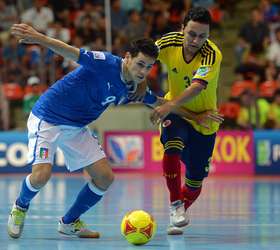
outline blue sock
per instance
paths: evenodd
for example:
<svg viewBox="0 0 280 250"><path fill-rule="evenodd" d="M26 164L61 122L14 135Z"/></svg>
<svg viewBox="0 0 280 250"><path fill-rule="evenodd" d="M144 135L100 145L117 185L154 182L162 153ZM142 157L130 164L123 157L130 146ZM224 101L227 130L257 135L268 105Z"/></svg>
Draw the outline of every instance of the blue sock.
<svg viewBox="0 0 280 250"><path fill-rule="evenodd" d="M28 209L30 202L35 196L39 191L38 189L33 188L30 182L30 175L28 175L24 180L22 184L22 188L21 189L20 194L16 201L16 205L20 206L22 208Z"/></svg>
<svg viewBox="0 0 280 250"><path fill-rule="evenodd" d="M82 189L79 193L74 203L62 219L65 224L69 224L75 221L76 220L84 213L97 203L102 197L104 193L104 191L102 191L93 184L91 183L87 183Z"/></svg>

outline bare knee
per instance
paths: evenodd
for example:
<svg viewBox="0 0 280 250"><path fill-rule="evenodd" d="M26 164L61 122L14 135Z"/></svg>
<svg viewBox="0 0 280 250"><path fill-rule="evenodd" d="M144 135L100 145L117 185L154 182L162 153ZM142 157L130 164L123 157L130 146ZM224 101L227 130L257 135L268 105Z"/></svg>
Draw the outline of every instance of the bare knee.
<svg viewBox="0 0 280 250"><path fill-rule="evenodd" d="M47 183L51 176L51 170L52 168L50 164L37 164L32 167L32 173L30 177L30 180L31 184L33 187L38 189L42 187Z"/></svg>
<svg viewBox="0 0 280 250"><path fill-rule="evenodd" d="M86 168L86 170L90 176L92 180L93 183L99 188L104 191L106 191L113 182L114 180L114 174L109 164L106 159L103 159Z"/></svg>
<svg viewBox="0 0 280 250"><path fill-rule="evenodd" d="M92 178L92 182L99 188L104 191L106 191L110 186L113 183L114 179L114 173L111 171L107 171L98 174Z"/></svg>

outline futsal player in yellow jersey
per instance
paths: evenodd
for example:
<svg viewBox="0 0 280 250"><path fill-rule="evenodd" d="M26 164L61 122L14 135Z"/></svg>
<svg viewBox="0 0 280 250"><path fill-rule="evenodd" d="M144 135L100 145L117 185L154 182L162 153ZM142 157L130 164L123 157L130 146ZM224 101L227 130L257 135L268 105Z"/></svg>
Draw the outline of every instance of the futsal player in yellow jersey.
<svg viewBox="0 0 280 250"><path fill-rule="evenodd" d="M164 147L163 168L164 174L170 194L170 224L167 230L168 234L183 234L182 228L188 224L189 220L187 211L190 206L198 197L201 191L203 179L208 176L209 166L215 142L215 136L220 124L210 119L208 129L190 120L183 119L177 115L170 113L176 108L181 106L191 111L198 113L217 109L217 95L216 95L222 55L220 51L214 43L209 40L209 31L211 20L210 14L207 9L201 7L197 7L190 10L183 23L182 32L172 32L165 35L156 42L160 50L158 59L162 63L166 65L168 72L168 80L169 90L165 97L168 101L164 104L157 107L150 117L153 122L161 121L161 141ZM181 187L181 180L180 160L186 165L185 184Z"/></svg>

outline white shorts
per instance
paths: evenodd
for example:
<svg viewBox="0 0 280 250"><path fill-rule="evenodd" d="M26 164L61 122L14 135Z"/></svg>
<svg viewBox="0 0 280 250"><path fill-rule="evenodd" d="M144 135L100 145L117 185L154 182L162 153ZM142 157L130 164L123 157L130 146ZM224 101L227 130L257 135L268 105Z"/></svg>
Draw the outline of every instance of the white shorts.
<svg viewBox="0 0 280 250"><path fill-rule="evenodd" d="M62 150L65 159L65 163L69 171L74 171L78 169L86 167L99 160L106 157L105 154L96 137L94 137L88 127L77 127L62 125L56 126L40 119L31 113L27 121L28 133L28 162L33 165L41 163L48 163L53 164L55 154L58 146Z"/></svg>

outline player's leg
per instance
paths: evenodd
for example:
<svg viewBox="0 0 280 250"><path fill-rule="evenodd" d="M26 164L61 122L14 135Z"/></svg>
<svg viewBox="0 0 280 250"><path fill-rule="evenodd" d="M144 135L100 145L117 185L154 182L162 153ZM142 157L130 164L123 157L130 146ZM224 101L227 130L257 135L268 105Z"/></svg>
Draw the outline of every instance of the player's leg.
<svg viewBox="0 0 280 250"><path fill-rule="evenodd" d="M80 220L80 216L91 208L100 201L106 191L113 181L114 177L112 170L107 160L103 151L98 143L97 138L94 138L88 130L81 130L78 134L64 142L61 147L65 155L67 165L71 171L77 169L76 165L80 163L80 168L84 168L90 177L90 179L82 188L73 204L59 222L58 227L58 231L61 233L71 235L76 235L80 237L99 237L99 234L88 229L85 223ZM72 150L76 148L79 149L78 155L76 150ZM74 157L76 153L78 157Z"/></svg>
<svg viewBox="0 0 280 250"><path fill-rule="evenodd" d="M58 230L60 233L72 235L72 234L76 235L80 237L92 237L94 238L99 237L99 233L89 230L84 222L79 219L81 215L87 211L100 201L104 194L111 184L113 182L114 176L106 158L104 158L85 168L91 179L82 188L73 204L67 212L62 218L59 223Z"/></svg>
<svg viewBox="0 0 280 250"><path fill-rule="evenodd" d="M186 147L183 152L182 156L182 160L186 166L186 175L185 182L182 188L182 192L184 199L184 204L186 210L192 205L199 196L201 192L202 187L203 179L208 176L209 166L213 151L214 147L216 134L209 135L205 135L201 134L196 131L189 124L189 136Z"/></svg>
<svg viewBox="0 0 280 250"><path fill-rule="evenodd" d="M48 181L51 175L51 170L52 168L50 164L37 164L32 167L32 173L23 180L20 193L14 204L9 216L8 223L8 233L11 237L16 238L20 237L23 229L25 217L31 201L37 194L40 190Z"/></svg>
<svg viewBox="0 0 280 250"><path fill-rule="evenodd" d="M31 114L28 120L28 135L29 139L28 148L29 150L28 155L28 159L32 165L32 173L25 178L22 183L21 190L18 197L15 202L11 211L8 221L8 233L11 237L16 238L20 237L23 229L25 217L27 211L29 207L31 201L36 195L42 187L46 184L49 179L51 175L53 157L56 150L55 140L54 139L57 132L57 129L49 124L42 121L33 115Z"/></svg>
<svg viewBox="0 0 280 250"><path fill-rule="evenodd" d="M181 154L183 150L184 146L184 137L187 135L182 133L183 129L182 130L183 121L179 116L171 114L165 118L161 126L161 141L164 147L164 153L162 166L164 175L170 195L170 225L173 226L179 226L177 227L185 226L187 223L185 216L184 205L182 201L181 186L181 169L180 164Z"/></svg>

